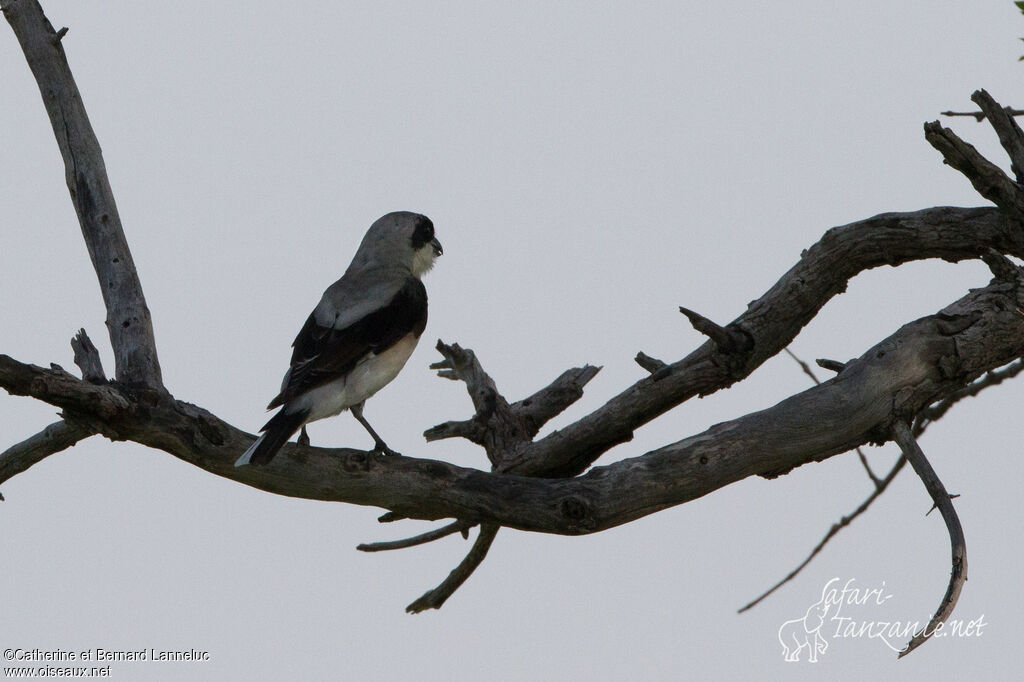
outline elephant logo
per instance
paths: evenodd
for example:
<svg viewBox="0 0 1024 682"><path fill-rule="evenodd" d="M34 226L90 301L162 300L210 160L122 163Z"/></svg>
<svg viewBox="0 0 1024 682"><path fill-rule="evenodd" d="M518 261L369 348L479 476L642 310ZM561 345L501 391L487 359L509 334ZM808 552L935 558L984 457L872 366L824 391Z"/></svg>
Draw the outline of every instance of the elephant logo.
<svg viewBox="0 0 1024 682"><path fill-rule="evenodd" d="M780 626L778 633L778 637L783 649L784 659L788 662L800 661L800 651L806 647L808 654L808 661L816 664L819 654L824 654L829 644L822 636L820 632L825 622L826 614L835 606L837 611L838 605L827 600L824 589L821 599L810 607L802 618L787 621Z"/></svg>

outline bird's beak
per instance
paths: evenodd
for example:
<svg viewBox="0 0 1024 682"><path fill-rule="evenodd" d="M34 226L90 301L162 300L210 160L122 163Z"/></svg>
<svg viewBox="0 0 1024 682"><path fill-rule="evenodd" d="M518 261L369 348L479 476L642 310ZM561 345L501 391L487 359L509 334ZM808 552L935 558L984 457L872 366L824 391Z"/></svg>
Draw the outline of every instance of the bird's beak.
<svg viewBox="0 0 1024 682"><path fill-rule="evenodd" d="M443 255L443 250L442 246L438 240L435 238L430 241L435 257Z"/></svg>

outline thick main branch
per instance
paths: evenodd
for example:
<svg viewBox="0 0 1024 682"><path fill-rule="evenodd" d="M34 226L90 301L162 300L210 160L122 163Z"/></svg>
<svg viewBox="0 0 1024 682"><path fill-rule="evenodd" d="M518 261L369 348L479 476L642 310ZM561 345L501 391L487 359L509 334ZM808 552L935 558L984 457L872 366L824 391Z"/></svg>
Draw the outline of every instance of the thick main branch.
<svg viewBox="0 0 1024 682"><path fill-rule="evenodd" d="M135 396L122 387L92 385L60 372L24 365L0 355L0 385L15 393L25 393L62 407L81 409L92 400L107 407L103 417L90 423L102 434L162 449L209 472L283 495L384 507L411 519L457 518L468 523L487 523L549 533L580 534L603 530L696 498L752 475L775 476L810 461L819 461L863 444L887 440L894 419L907 419L986 372L1024 354L1024 318L1018 306L1024 295L1017 283L997 281L972 293L937 314L911 322L846 366L836 377L765 410L711 427L708 431L637 457L596 468L574 479L549 479L487 473L438 461L399 457L376 457L360 450L286 446L279 457L264 469L235 468L232 463L254 438L193 405L147 394Z"/></svg>
<svg viewBox="0 0 1024 682"><path fill-rule="evenodd" d="M1024 258L1024 229L995 208L936 207L909 213L888 213L828 230L818 242L802 253L800 260L728 327L745 332L754 343L746 353L722 354L710 340L686 357L635 383L592 413L521 450L507 462L504 471L531 475L568 476L580 473L611 447L631 439L634 430L692 397L710 394L741 380L788 345L832 297L845 291L849 280L862 271L885 265L895 266L912 261L937 258L952 262L982 257L989 249Z"/></svg>

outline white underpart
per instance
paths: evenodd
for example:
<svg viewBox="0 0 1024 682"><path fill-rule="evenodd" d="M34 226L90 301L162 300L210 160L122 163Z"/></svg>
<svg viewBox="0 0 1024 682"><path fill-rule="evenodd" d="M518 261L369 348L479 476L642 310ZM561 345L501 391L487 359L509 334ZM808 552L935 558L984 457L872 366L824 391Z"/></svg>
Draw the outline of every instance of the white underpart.
<svg viewBox="0 0 1024 682"><path fill-rule="evenodd" d="M286 408L288 412L309 409L310 415L306 422L315 421L336 415L344 410L365 400L372 396L396 377L409 359L418 342L418 338L409 333L397 343L378 355L371 353L358 363L349 374L342 378L314 389L290 401Z"/></svg>
<svg viewBox="0 0 1024 682"><path fill-rule="evenodd" d="M413 258L413 262L411 270L414 277L419 277L430 270L433 266L436 259L432 244L428 243L415 252Z"/></svg>

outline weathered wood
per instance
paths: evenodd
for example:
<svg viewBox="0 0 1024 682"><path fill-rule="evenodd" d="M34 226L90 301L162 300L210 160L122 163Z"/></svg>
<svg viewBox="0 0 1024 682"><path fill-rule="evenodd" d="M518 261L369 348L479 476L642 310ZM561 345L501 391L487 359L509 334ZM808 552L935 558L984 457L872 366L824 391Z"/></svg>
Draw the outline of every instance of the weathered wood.
<svg viewBox="0 0 1024 682"><path fill-rule="evenodd" d="M1004 173L1002 169L982 156L975 147L959 138L952 130L942 127L938 120L924 124L925 136L927 141L942 154L946 163L966 176L981 195L1018 220L1024 219L1024 193L1018 185Z"/></svg>
<svg viewBox="0 0 1024 682"><path fill-rule="evenodd" d="M988 118L1011 162L1011 166L1018 184L1024 182L1024 134L1011 113L1012 111L999 105L986 90L982 89L973 93L971 98Z"/></svg>
<svg viewBox="0 0 1024 682"><path fill-rule="evenodd" d="M908 423L898 420L893 425L894 437L905 457L911 464L932 498L935 506L939 509L948 531L951 545L951 574L947 589L937 610L924 628L915 633L904 649L899 654L900 659L910 653L932 636L946 621L953 611L968 575L965 537L960 521L947 491L918 444Z"/></svg>
<svg viewBox="0 0 1024 682"><path fill-rule="evenodd" d="M429 519L456 518L469 523L483 522L548 533L575 534L597 532L691 500L752 475L774 477L810 461L820 461L863 444L887 440L892 421L910 417L957 391L981 375L1024 355L1024 319L1017 307L1024 294L1020 287L1003 281L975 290L943 311L910 323L851 362L836 377L765 410L711 427L705 432L636 457L595 468L573 479L551 479L487 473L438 461L399 457L375 457L361 450L288 446L265 468L233 467L236 457L254 438L195 406L169 399L146 404L109 386L90 385L67 374L21 364L0 355L0 386L70 409L98 403L110 406L93 422L102 434L161 449L214 474L282 495L383 507L408 518Z"/></svg>
<svg viewBox="0 0 1024 682"><path fill-rule="evenodd" d="M862 271L885 265L893 266L934 257L952 262L981 257L990 248L1019 258L1024 257L1024 229L995 208L936 207L909 213L887 213L828 230L770 290L749 305L748 309L728 326L745 330L755 344L738 368L709 341L681 360L636 383L587 416L522 449L508 459L504 471L525 475L568 476L580 473L611 447L630 440L635 429L695 396L709 394L734 384L786 347L830 299L845 291L849 280Z"/></svg>
<svg viewBox="0 0 1024 682"><path fill-rule="evenodd" d="M0 484L21 473L40 461L51 455L69 448L81 440L96 433L82 424L70 423L63 420L49 425L41 432L9 448L0 455ZM5 499L0 494L0 500Z"/></svg>
<svg viewBox="0 0 1024 682"><path fill-rule="evenodd" d="M81 370L83 380L93 383L104 383L106 379L101 360L97 349L83 327L71 340L75 363Z"/></svg>
<svg viewBox="0 0 1024 682"><path fill-rule="evenodd" d="M66 179L107 308L107 323L116 360L115 383L106 383L96 353L83 335L75 340L76 361L84 371L82 381L53 364L48 370L0 356L0 387L62 407L68 419L0 455L0 480L94 432L160 449L215 474L277 494L390 508L384 518L459 519L455 524L390 546L418 544L480 523L482 529L468 556L444 583L410 606L410 611L439 606L481 562L501 525L546 533L579 534L600 531L688 501L754 474L773 478L803 464L896 436L907 453L909 422L918 430L972 389L967 384L1024 354L1024 276L1003 254L1024 257L1024 191L970 145L936 123L926 124L926 138L999 209L938 207L912 213L887 214L832 229L740 317L723 327L687 309L680 309L711 339L685 358L669 365L640 354L637 361L652 373L578 421L534 443L539 427L578 399L597 367L573 368L530 397L510 405L470 350L439 343L441 375L465 381L476 412L471 420L446 423L427 432L430 439L460 435L484 446L496 474L439 462L353 450L286 445L281 456L265 468L234 467L234 460L254 439L201 408L171 398L162 384L150 316L116 209L99 148L60 43L67 29L55 32L35 0L0 0L39 86L65 165ZM612 446L630 440L635 429L694 396L712 393L743 379L786 346L832 297L844 291L850 278L867 269L928 258L983 258L997 277L940 312L909 323L853 361L827 364L837 376L770 408L735 419L653 451L581 474ZM974 97L999 134L1020 181L1024 167L1024 134L1003 108L982 91Z"/></svg>
<svg viewBox="0 0 1024 682"><path fill-rule="evenodd" d="M161 390L163 386L150 314L120 220L105 168L101 150L70 69L61 41L36 0L2 0L0 6L19 42L38 85L65 165L66 180L91 260L97 275L107 314L106 321L115 358L115 377L119 382L138 384Z"/></svg>

